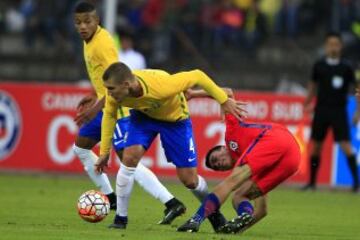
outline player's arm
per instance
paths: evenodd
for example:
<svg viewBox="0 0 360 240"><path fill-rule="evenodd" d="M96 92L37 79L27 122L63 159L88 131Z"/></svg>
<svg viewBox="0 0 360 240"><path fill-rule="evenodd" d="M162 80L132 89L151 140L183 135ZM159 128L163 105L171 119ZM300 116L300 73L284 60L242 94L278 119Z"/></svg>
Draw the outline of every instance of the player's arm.
<svg viewBox="0 0 360 240"><path fill-rule="evenodd" d="M104 100L102 99L98 100L96 92L94 88L92 88L91 92L83 98L80 101L77 106L77 112L75 117L74 120L77 125L80 126L87 122L91 121L92 119L96 117L97 113L103 108L104 104Z"/></svg>
<svg viewBox="0 0 360 240"><path fill-rule="evenodd" d="M310 112L312 109L312 102L316 95L317 89L318 73L318 69L317 64L315 64L312 70L312 74L311 79L308 83L307 90L307 95L304 102L304 109L306 112Z"/></svg>
<svg viewBox="0 0 360 240"><path fill-rule="evenodd" d="M193 89L189 88L191 89L187 89L184 93L185 96L188 101L191 99L196 98L211 98L211 97L205 90L199 89ZM225 92L229 98L234 98L234 94L231 88L222 88L223 92L224 90Z"/></svg>
<svg viewBox="0 0 360 240"><path fill-rule="evenodd" d="M313 100L316 95L317 87L317 83L313 81L309 81L307 88L307 95L304 102L304 107L305 111L309 112L312 108L312 104L311 106Z"/></svg>
<svg viewBox="0 0 360 240"><path fill-rule="evenodd" d="M101 98L103 99L98 100L95 97L95 101L90 100L85 104L81 106L83 107L78 108L78 112L74 120L78 126L80 126L90 121L95 118L98 113L103 109L105 102L105 97Z"/></svg>
<svg viewBox="0 0 360 240"><path fill-rule="evenodd" d="M355 95L357 99L356 110L356 111L353 117L353 123L356 124L360 121L360 82L357 82L355 90Z"/></svg>
<svg viewBox="0 0 360 240"><path fill-rule="evenodd" d="M230 113L234 115L237 119L241 120L244 116L246 112L242 107L243 104L234 100L235 99L228 98L227 94L218 86L203 72L199 70L192 70L194 71L182 72L172 75L165 79L167 81L163 83L164 93L162 97L166 98L176 94L184 91L197 85L200 87L220 104L224 112Z"/></svg>
<svg viewBox="0 0 360 240"><path fill-rule="evenodd" d="M97 96L94 88L92 88L90 93L80 100L80 101L77 106L77 111L79 112L83 111L83 109L94 104L96 102L97 98Z"/></svg>
<svg viewBox="0 0 360 240"><path fill-rule="evenodd" d="M97 172L101 173L107 165L109 158L111 148L112 140L113 135L117 119L117 109L118 105L116 101L111 97L107 95L106 96L105 103L105 107L103 111L103 115L101 127L101 136L100 151L100 155L98 160L95 165L96 169Z"/></svg>
<svg viewBox="0 0 360 240"><path fill-rule="evenodd" d="M355 86L355 95L358 101L357 102L356 106L356 111L354 115L352 120L353 122L353 124L357 124L360 120L360 94L359 96L360 90L360 80L357 75L353 68L350 67L348 73L348 77L351 83L352 82Z"/></svg>

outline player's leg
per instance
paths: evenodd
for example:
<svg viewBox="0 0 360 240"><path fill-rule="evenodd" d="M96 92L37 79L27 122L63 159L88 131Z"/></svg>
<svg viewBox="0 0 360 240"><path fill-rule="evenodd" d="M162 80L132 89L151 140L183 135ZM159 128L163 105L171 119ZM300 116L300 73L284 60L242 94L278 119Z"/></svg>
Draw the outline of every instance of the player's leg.
<svg viewBox="0 0 360 240"><path fill-rule="evenodd" d="M254 173L250 180L241 185L234 196L233 203L238 216L225 225L222 232L227 233L237 233L243 231L258 221L266 215L266 200L260 197L265 195L287 179L297 171L300 161L301 156L299 147L293 138L290 134L283 132L283 134L275 134L279 136L271 149L271 142L258 147L260 151L256 151L255 154L249 155L248 163L251 164ZM262 171L257 170L256 162L262 162L263 166ZM273 151L277 152L276 146L280 146L280 149L283 149L283 153L279 152L279 154L272 154ZM256 199L254 208L250 202L251 199Z"/></svg>
<svg viewBox="0 0 360 240"><path fill-rule="evenodd" d="M186 211L185 205L171 194L166 187L162 184L154 173L150 169L146 167L140 162L137 167L135 173L135 181L147 192L155 198L159 200L165 205L164 215L163 219L158 222L160 224L171 224L172 221Z"/></svg>
<svg viewBox="0 0 360 240"><path fill-rule="evenodd" d="M350 142L351 141L340 141L339 143L341 148L344 152L347 158L348 165L353 179L353 182L352 191L355 192L359 191L359 176L357 163L355 154L354 154L352 146Z"/></svg>
<svg viewBox="0 0 360 240"><path fill-rule="evenodd" d="M125 189L119 190L120 186L117 184L117 190L118 195L116 216L117 214L116 224L111 227L122 228L126 228L128 221L128 212L129 200L130 196L133 186L134 179L137 181L142 188L155 198L159 199L166 207L165 211L165 217L158 223L163 224L170 224L175 218L184 213L186 209L183 203L173 196L166 188L158 179L155 174L143 165L144 164L139 163L135 170L134 178L133 178L128 181L127 185L123 187ZM170 218L169 214L170 210L174 212L178 214L172 214ZM117 183L121 182L123 182L122 179L117 178ZM125 167L122 164L121 167Z"/></svg>
<svg viewBox="0 0 360 240"><path fill-rule="evenodd" d="M251 151L246 152L241 159L242 166L235 167L232 173L222 182L216 186L214 190L204 201L194 216L178 229L178 231L197 231L202 221L213 212L220 208L232 191L234 191L251 178L256 184L263 194L266 193L290 176L297 170L300 159L300 150L293 136L285 129L281 128L282 129L275 129L263 136L254 146ZM279 168L275 173L269 174L277 165Z"/></svg>
<svg viewBox="0 0 360 240"><path fill-rule="evenodd" d="M114 222L110 227L119 228L126 228L128 203L135 175L137 165L146 151L150 146L157 133L152 125L152 121L142 114L132 110L130 117L129 126L128 126L131 131L129 131L126 139L124 149L121 157L122 161L117 176L116 182L117 204L122 209L117 210Z"/></svg>
<svg viewBox="0 0 360 240"><path fill-rule="evenodd" d="M350 141L350 130L349 126L347 113L345 109L341 110L343 111L336 111L332 119L332 123L333 127L335 141L339 143L341 148L345 154L347 158L348 165L353 179L353 183L352 190L353 192L357 192L359 189L359 176L357 164L356 159L356 157L354 153L353 147Z"/></svg>
<svg viewBox="0 0 360 240"><path fill-rule="evenodd" d="M317 177L320 165L320 159L323 143L322 141L313 140L312 142L312 146L310 154L310 170L309 180L308 184L303 187L303 190L307 190L310 189L315 190L316 188Z"/></svg>
<svg viewBox="0 0 360 240"><path fill-rule="evenodd" d="M252 180L248 180L239 187L234 194L232 203L234 208L237 213L237 217L228 223L222 228L220 232L225 233L236 233L244 231L267 215L267 211L266 204L266 200L261 191L257 186ZM249 201L254 200L254 205Z"/></svg>
<svg viewBox="0 0 360 240"><path fill-rule="evenodd" d="M309 181L307 185L303 187L303 190L311 189L314 190L316 189L316 183L318 172L320 165L320 159L323 142L325 138L328 129L330 125L330 121L328 118L327 113L321 110L315 111L313 122L312 121L311 134L312 143L313 145L310 154L310 172Z"/></svg>
<svg viewBox="0 0 360 240"><path fill-rule="evenodd" d="M198 231L201 224L204 220L212 214L218 211L220 207L226 200L230 194L232 192L239 187L243 183L250 178L252 173L250 167L246 164L240 167L236 167L228 177L214 188L214 191L207 196L203 201L200 207L194 215L184 224L177 229L177 231L196 232Z"/></svg>
<svg viewBox="0 0 360 240"><path fill-rule="evenodd" d="M155 198L160 200L166 207L165 213L168 209L175 208L183 208L185 211L185 206L169 192L166 188L158 179L154 173L140 162L139 162L137 166L135 171L134 180L147 192ZM115 149L120 160L122 159L123 150L125 146L125 137L128 133L129 123L129 118L123 118L118 120L115 128L113 140L113 145ZM125 201L120 202L118 207L121 209L121 216L123 216L123 222L127 222L124 216L127 216L128 203L128 199L124 199ZM161 221L161 223L166 224L170 224L173 219L167 219L170 221ZM129 184L127 188L132 188L133 184Z"/></svg>
<svg viewBox="0 0 360 240"><path fill-rule="evenodd" d="M94 119L80 128L78 136L76 138L75 143L73 147L73 151L80 160L85 170L90 178L97 187L99 187L100 191L107 195L110 201L111 209L116 209L116 197L106 174L105 173L99 174L95 173L94 163L97 161L98 157L91 149L99 142L101 133L101 127L102 111Z"/></svg>
<svg viewBox="0 0 360 240"><path fill-rule="evenodd" d="M167 124L163 124L159 126L161 142L168 160L172 162L177 168L177 174L179 179L194 195L201 203L204 200L208 194L208 187L204 178L197 174L197 162L196 147L192 130L192 125L190 119L188 119L175 123ZM226 220L224 216L218 211L208 218L216 232L221 225L225 224Z"/></svg>
<svg viewBox="0 0 360 240"><path fill-rule="evenodd" d="M133 186L136 167L146 150L142 145L133 145L135 146L126 147L123 152L123 156L122 161L120 164L120 168L118 171L116 179L116 184L117 206L114 222L108 227L112 228L125 229L128 222L128 210L129 200Z"/></svg>

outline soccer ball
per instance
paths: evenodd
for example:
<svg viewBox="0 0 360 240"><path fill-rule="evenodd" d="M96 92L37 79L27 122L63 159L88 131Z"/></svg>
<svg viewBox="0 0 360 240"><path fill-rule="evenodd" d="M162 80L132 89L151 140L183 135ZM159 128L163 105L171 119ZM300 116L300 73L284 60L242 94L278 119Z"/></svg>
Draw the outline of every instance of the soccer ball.
<svg viewBox="0 0 360 240"><path fill-rule="evenodd" d="M110 211L110 204L108 199L107 196L100 192L95 190L91 190L84 193L79 197L77 205L78 213L80 217L86 221L94 223L102 221L109 213Z"/></svg>

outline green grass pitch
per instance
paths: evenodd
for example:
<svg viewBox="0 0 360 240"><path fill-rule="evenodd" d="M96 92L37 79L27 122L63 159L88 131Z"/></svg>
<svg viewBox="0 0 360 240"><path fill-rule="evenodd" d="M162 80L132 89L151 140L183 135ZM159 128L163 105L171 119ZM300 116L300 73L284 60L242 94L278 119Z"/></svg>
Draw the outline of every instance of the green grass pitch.
<svg viewBox="0 0 360 240"><path fill-rule="evenodd" d="M177 182L165 182L166 186L180 199L185 203L188 209L185 215L175 220L171 226L161 226L156 224L163 214L163 205L136 186L130 200L129 223L127 230L116 230L107 228L114 216L113 212L102 222L95 224L88 223L80 219L76 211L76 202L81 193L94 187L86 177L13 175L1 173L0 178L0 240L15 239L37 240L62 239L70 240L111 239L152 239L161 240L206 239L215 240L238 239L260 240L269 239L283 240L306 239L326 240L335 239L360 239L360 195L346 192L304 192L282 188L269 194L269 215L261 222L242 234L238 235L224 235L214 234L209 223L205 222L202 226L199 233L176 233L176 227L186 221L199 206L199 202L181 185ZM227 218L232 218L235 214L228 202L222 209Z"/></svg>

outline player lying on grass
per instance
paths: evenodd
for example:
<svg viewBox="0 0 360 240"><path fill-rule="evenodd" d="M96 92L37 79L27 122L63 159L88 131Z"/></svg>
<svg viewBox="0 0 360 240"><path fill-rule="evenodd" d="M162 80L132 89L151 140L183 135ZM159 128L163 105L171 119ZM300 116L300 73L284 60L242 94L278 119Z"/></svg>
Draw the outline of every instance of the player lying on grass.
<svg viewBox="0 0 360 240"><path fill-rule="evenodd" d="M233 191L233 206L238 216L227 223L218 230L222 233L236 233L244 230L262 219L267 214L266 205L266 194L288 178L297 171L300 160L300 152L299 147L295 139L292 135L284 126L273 123L253 123L240 121L230 114L225 115L226 127L225 139L226 146L217 146L209 150L206 157L206 166L216 171L225 171L233 169L230 175L223 181L214 188L213 192L208 195L196 213L184 224L177 229L176 231L197 232L202 222L210 215L214 212L219 210L221 206ZM254 200L254 205L249 201Z"/></svg>
<svg viewBox="0 0 360 240"><path fill-rule="evenodd" d="M78 113L75 119L76 123L81 127L73 148L75 153L79 158L89 176L96 186L98 186L102 192L108 196L111 204L111 209L117 208L116 198L106 173L96 174L94 170L94 164L97 159L97 157L91 149L101 140L101 123L103 114L102 109L105 103L105 94L106 90L103 84L102 76L108 66L115 62L119 62L118 53L115 44L110 34L99 25L99 18L95 8L92 4L85 2L80 2L75 6L74 20L74 24L79 34L84 41L84 54L87 70L95 93L86 97L79 103L78 109ZM184 205L178 200L162 185L154 174L147 168L143 164L139 164L135 173L135 179L144 190L162 202L166 206L165 212L167 213ZM117 125L115 133L114 146L119 154L124 146L124 138L128 128L129 110L125 107L119 107L117 110ZM170 223L177 215L168 216L166 213L162 223ZM118 208L123 208L121 204Z"/></svg>
<svg viewBox="0 0 360 240"><path fill-rule="evenodd" d="M207 184L205 180L197 174L197 158L188 106L183 92L195 85L199 85L221 104L223 110L234 114L240 119L243 113L240 103L228 98L226 93L220 88L204 73L198 70L183 72L171 75L163 71L155 70L140 70L132 72L124 63L113 63L106 71L103 78L105 86L108 91L102 126L102 138L99 161L95 164L100 174L107 165L111 143L112 134L114 130L116 118L116 111L119 106L124 106L133 108L130 115L129 131L125 141L125 147L122 158L122 163L117 175L117 186L116 191L118 198L118 203L127 202L130 196L129 188L134 180L134 171L138 163L155 138L159 134L167 159L175 165L178 177L183 184L201 201L208 195ZM227 221L218 210L208 217L215 231ZM127 216L117 210L114 222L110 227L121 228L127 223ZM179 212L168 213L177 214L184 210L179 208Z"/></svg>

